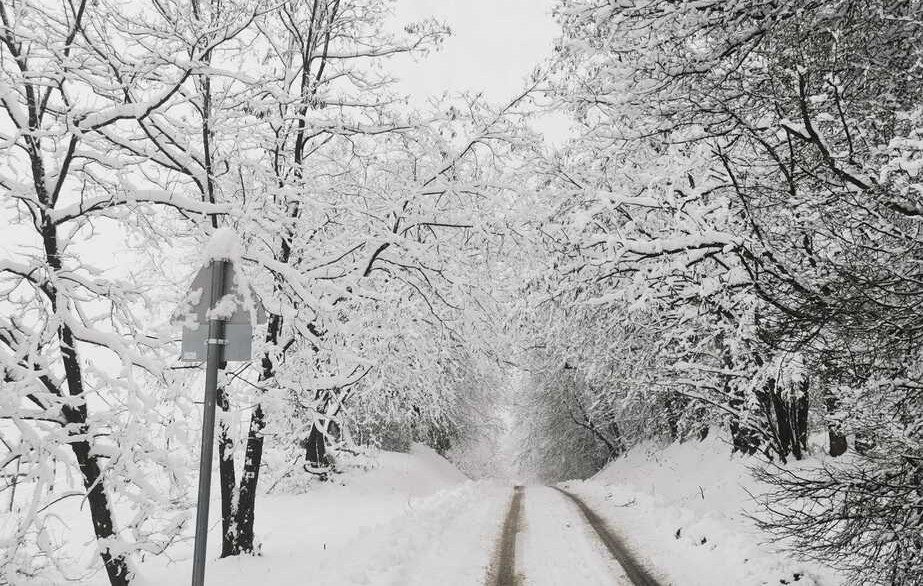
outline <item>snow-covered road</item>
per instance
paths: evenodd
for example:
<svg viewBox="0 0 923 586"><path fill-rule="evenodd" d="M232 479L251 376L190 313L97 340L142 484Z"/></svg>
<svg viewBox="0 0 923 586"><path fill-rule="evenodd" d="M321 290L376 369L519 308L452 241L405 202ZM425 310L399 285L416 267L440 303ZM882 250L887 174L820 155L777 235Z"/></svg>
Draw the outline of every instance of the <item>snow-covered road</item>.
<svg viewBox="0 0 923 586"><path fill-rule="evenodd" d="M431 449L416 445L407 453L382 452L323 483L310 484L300 493L262 495L258 508L261 555L220 559L220 507L213 506L206 584L228 586L301 586L309 582L337 586L639 586L676 584L703 586L754 586L797 582L809 586L837 586L843 582L821 570L756 544L756 538L726 512L739 510L740 505L727 505L741 489L735 487L745 462L730 461L717 443L673 446L662 461L629 454L592 480L567 482L556 487L533 485L516 490L508 480L471 480ZM162 556L149 555L139 562L137 586L169 586L187 584L191 570L191 532ZM71 536L66 542L90 564L99 557L90 548L92 529L77 500L63 502L59 508ZM86 586L103 586L109 584L103 571L74 582ZM32 586L55 586L63 581L35 579L20 583ZM633 566L645 567L656 579L646 577Z"/></svg>
<svg viewBox="0 0 923 586"><path fill-rule="evenodd" d="M516 567L523 584L530 586L559 586L569 584L578 584L586 586L632 586L631 582L575 504L564 495L549 487L535 486L526 488L523 501L523 512L516 550Z"/></svg>
<svg viewBox="0 0 923 586"><path fill-rule="evenodd" d="M592 525L579 503L558 489L539 485L515 488L503 480L470 480L432 451L418 446L409 454L382 453L375 468L347 475L342 484L323 484L304 494L269 496L260 502L262 556L218 559L218 518L214 518L205 583L238 586L260 583L270 586L299 586L307 582L342 586L646 586L654 582L632 582L607 545L605 523L598 519ZM141 586L181 585L189 580L189 541L173 561L161 557L148 559L141 567ZM93 586L105 584L105 575L98 575Z"/></svg>
<svg viewBox="0 0 923 586"><path fill-rule="evenodd" d="M366 563L356 564L345 574L342 559L333 558L326 567L331 579L343 580L345 576L357 583L419 586L437 584L444 586L656 586L656 582L631 581L598 532L607 532L605 527L593 527L578 504L561 491L545 486L512 489L498 482L482 481L469 483L433 496L412 513L365 534L344 550L351 553L364 552L361 558Z"/></svg>
<svg viewBox="0 0 923 586"><path fill-rule="evenodd" d="M380 510L364 494L352 502L342 493L336 503L339 537L330 534L329 528L337 524L332 520L313 526L308 519L322 520L321 510L298 511L291 498L285 500L292 513L287 520L276 521L271 535L283 538L264 548L264 556L209 561L208 583L236 586L262 581L273 586L292 586L304 584L306 579L323 584L393 586L634 586L578 506L564 494L548 486L530 486L521 491L518 519L511 531L505 531L505 522L515 501L513 487L498 481L468 481L422 498L407 499L404 503L381 501L392 513ZM148 569L149 584L181 583L186 572L176 568ZM323 503L323 495L302 498L310 505ZM513 539L511 548L502 547L505 532ZM504 563L510 568L506 573L497 571ZM319 543L321 534L327 545Z"/></svg>

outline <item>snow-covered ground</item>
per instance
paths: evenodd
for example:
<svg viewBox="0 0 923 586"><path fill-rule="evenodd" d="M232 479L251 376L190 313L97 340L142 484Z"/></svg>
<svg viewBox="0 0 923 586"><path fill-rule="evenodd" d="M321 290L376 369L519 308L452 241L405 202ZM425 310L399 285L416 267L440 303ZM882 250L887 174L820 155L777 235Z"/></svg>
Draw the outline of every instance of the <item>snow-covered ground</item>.
<svg viewBox="0 0 923 586"><path fill-rule="evenodd" d="M309 583L333 585L428 584L432 576L444 576L443 584L477 584L484 579L509 492L508 487L487 481L473 482L429 448L417 445L407 454L380 452L372 470L355 470L338 477L330 484L316 485L304 494L266 495L257 504L257 533L262 545L262 555L218 559L220 523L214 502L206 582L226 586L285 586ZM191 575L191 541L172 550L173 561L155 557L139 566L145 586L185 584ZM101 586L107 583L101 573L92 584Z"/></svg>
<svg viewBox="0 0 923 586"><path fill-rule="evenodd" d="M763 488L749 475L748 466L756 464L755 460L731 455L727 442L714 434L702 442L694 441L662 447L649 443L638 446L587 481L566 482L563 486L579 495L621 535L636 555L666 583L685 586L753 586L791 584L802 586L836 586L844 580L830 569L796 561L773 545L756 529L746 515L758 512L759 506L750 495L759 495Z"/></svg>
<svg viewBox="0 0 923 586"><path fill-rule="evenodd" d="M523 522L517 543L517 568L528 586L560 586L571 584L585 586L631 586L630 582L617 562L612 557L581 515L575 505L550 487L534 486L527 488L524 499Z"/></svg>
<svg viewBox="0 0 923 586"><path fill-rule="evenodd" d="M293 586L307 583L331 585L472 586L489 583L497 562L498 544L513 492L509 480L471 480L429 448L415 444L408 453L377 452L353 462L347 472L326 483L315 482L297 494L265 494L257 504L257 529L262 555L218 559L220 542L217 494L213 498L207 583L225 586ZM591 479L564 483L565 488L579 495L617 534L662 583L677 586L756 586L784 584L803 586L838 586L843 580L830 570L798 562L767 544L745 515L758 509L750 494L759 494L761 487L749 475L750 460L733 456L722 438L712 438L664 447L647 444L637 447ZM525 490L515 546L515 571L522 586L630 584L575 504L550 487L528 486ZM160 556L150 556L138 566L142 586L188 584L191 572L191 534ZM89 527L85 513L61 511L71 520L75 546L83 547L87 562L93 560ZM77 582L93 586L107 585L104 573Z"/></svg>

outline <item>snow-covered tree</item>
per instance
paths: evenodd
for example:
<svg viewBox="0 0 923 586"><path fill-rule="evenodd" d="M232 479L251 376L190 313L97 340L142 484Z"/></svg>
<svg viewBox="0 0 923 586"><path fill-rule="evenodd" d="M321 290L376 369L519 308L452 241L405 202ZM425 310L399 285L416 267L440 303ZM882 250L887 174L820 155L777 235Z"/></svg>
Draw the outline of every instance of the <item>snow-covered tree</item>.
<svg viewBox="0 0 923 586"><path fill-rule="evenodd" d="M189 54L176 58L178 44L153 32L172 29L164 15L149 11L127 14L112 2L49 3L5 2L0 7L0 63L3 214L10 240L0 261L3 295L0 340L2 382L3 490L16 493L4 532L1 566L8 579L44 572L61 580L82 578L85 572L61 557L53 505L68 498L86 500L102 562L112 584L128 584L132 577L131 554L162 551L185 525L188 486L181 455L187 444L181 414L190 405L172 392L163 357L169 335L152 327L164 313L151 294L156 283L137 272L114 270L101 250L127 234L152 247L163 246L166 233L148 222L151 216L174 218L227 213L229 208L192 198L151 174L152 141L129 139L152 125L166 104L176 99L204 55L234 35L240 23L222 23ZM114 516L114 498L131 502L132 515L121 521ZM135 41L154 36L157 42L141 46Z"/></svg>
<svg viewBox="0 0 923 586"><path fill-rule="evenodd" d="M912 487L919 472L920 441L911 389L917 385L913 365L920 350L919 321L910 308L918 302L917 275L919 206L917 172L920 93L918 61L921 29L917 2L655 2L569 2L558 10L566 33L560 45L563 96L588 132L578 148L599 162L588 182L564 167L564 184L597 187L625 168L633 176L617 178L615 192L622 202L613 222L589 225L606 236L598 241L618 292L656 285L642 303L665 327L663 338L677 340L672 369L699 371L699 378L681 377L709 407L732 410L730 425L737 447L769 448L780 457L804 453L810 409L827 425L832 455L842 454L853 436L856 459L805 479L772 476L796 498L809 497L822 506L780 520L782 532L800 536L801 551L827 556L847 546L856 579L896 583L918 580L917 545L907 546L919 523L904 524L906 495L888 492L888 481ZM650 204L627 199L646 195L650 186L634 179L640 169L656 169L655 153L670 153L669 165L651 174L663 188ZM689 335L661 319L684 305ZM837 521L836 510L868 520L863 529ZM568 239L588 222L574 213ZM846 497L845 488L858 483L869 488ZM897 522L908 531L889 532L879 528ZM757 435L741 438L742 424ZM816 532L799 532L815 521ZM688 283L701 290L690 297Z"/></svg>
<svg viewBox="0 0 923 586"><path fill-rule="evenodd" d="M510 187L500 169L509 152L520 147L522 133L514 111L520 99L499 111L475 99L417 114L403 112L379 63L395 54L424 52L438 43L446 31L435 22L412 24L396 37L382 31L388 6L386 2L292 2L255 19L260 78L251 85L257 89L241 107L250 120L237 148L245 174L232 198L248 213L235 226L246 242L244 258L270 315L260 371L237 389L241 402L251 406L240 480L236 482L229 436L224 438L222 484L227 510L224 554L254 551L254 509L265 436L294 437L287 449L300 448L305 468L325 475L328 442L339 441L350 421L349 406L356 401L380 423L396 410L404 410L398 419L422 426L444 427L458 410L454 395L477 368L469 363L460 371L453 353L466 345L456 327L478 288L465 282L482 262L480 248L496 236L495 218Z"/></svg>
<svg viewBox="0 0 923 586"><path fill-rule="evenodd" d="M535 140L523 127L518 110L527 93L500 109L474 98L439 105L424 113L407 112L380 64L391 55L424 52L436 46L447 30L436 22L414 23L395 35L384 31L390 5L384 1L215 2L201 1L144 4L11 2L0 5L3 214L14 232L0 262L3 292L0 343L4 392L0 406L4 484L15 509L4 521L3 572L80 579L53 530L59 501L86 498L104 568L114 585L131 582L133 556L164 551L185 529L196 420L197 372L170 365L176 335L166 323L202 245L217 228L231 229L241 240L237 270L253 287L270 316L254 361L226 371L220 395L219 444L225 555L255 551L255 505L265 437L276 438L281 452L301 450L308 470L324 472L326 446L392 423L404 438L455 443L488 425L479 402L499 379L494 341L478 339L474 324L498 319L487 272L502 246L507 206L521 185L523 158ZM113 268L99 250L130 241L124 270ZM114 503L134 508L133 518L118 523ZM237 467L234 443L243 438L243 462ZM249 429L238 432L244 415Z"/></svg>

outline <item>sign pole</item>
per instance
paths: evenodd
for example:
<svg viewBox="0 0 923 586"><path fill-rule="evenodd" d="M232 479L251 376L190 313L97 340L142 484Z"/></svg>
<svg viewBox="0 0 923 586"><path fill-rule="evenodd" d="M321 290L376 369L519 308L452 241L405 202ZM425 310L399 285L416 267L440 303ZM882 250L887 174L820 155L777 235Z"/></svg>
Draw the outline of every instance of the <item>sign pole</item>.
<svg viewBox="0 0 923 586"><path fill-rule="evenodd" d="M207 344L204 408L196 521L192 586L204 586L211 477L216 409L218 373L219 365L223 360L225 340L225 322L221 319L209 319ZM227 260L213 260L211 266L211 296L209 309L224 296L225 275Z"/></svg>

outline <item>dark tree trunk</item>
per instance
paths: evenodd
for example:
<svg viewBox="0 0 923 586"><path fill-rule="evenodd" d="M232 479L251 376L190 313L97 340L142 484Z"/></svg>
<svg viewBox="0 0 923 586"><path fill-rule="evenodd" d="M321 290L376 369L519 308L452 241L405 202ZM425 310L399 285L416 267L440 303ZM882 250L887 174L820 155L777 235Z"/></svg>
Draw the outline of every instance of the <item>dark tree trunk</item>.
<svg viewBox="0 0 923 586"><path fill-rule="evenodd" d="M762 391L758 392L758 397L766 416L773 441L772 448L784 464L791 453L797 460L803 459L807 445L808 393L808 380L803 382L797 396L791 395L787 397L783 396L774 380L770 379L766 383Z"/></svg>
<svg viewBox="0 0 923 586"><path fill-rule="evenodd" d="M774 416L774 431L778 442L777 450L780 456L784 460L790 452L791 453L797 449L796 443L793 432L788 405L776 391L774 383L767 393L771 403ZM795 459L799 459L797 453Z"/></svg>
<svg viewBox="0 0 923 586"><path fill-rule="evenodd" d="M262 433L266 423L261 405L257 404L251 417L242 472L238 494L238 508L236 517L237 539L236 554L243 553L255 554L254 539L255 504L264 440Z"/></svg>
<svg viewBox="0 0 923 586"><path fill-rule="evenodd" d="M220 483L222 515L222 545L221 558L237 554L237 547L236 508L233 495L236 485L235 463L233 456L234 445L229 433L227 418L229 411L229 401L225 387L218 387L217 403L222 412L222 416L219 420L218 429L219 479Z"/></svg>
<svg viewBox="0 0 923 586"><path fill-rule="evenodd" d="M69 443L80 470L87 493L86 497L96 538L100 542L101 558L112 586L127 586L131 580L127 558L121 553L113 555L103 543L116 537L112 512L105 489L98 457L92 454L91 445L86 439L81 439ZM87 424L87 408L84 398L84 383L74 335L70 328L63 323L58 326L57 331L68 395L77 399L62 407L61 412L68 424L69 436L86 438L89 431ZM42 227L42 237L48 263L55 274L62 270L58 247L57 231L51 220L45 216ZM58 313L58 294L51 280L45 290L54 313ZM41 201L47 201L47 197L40 189L39 196Z"/></svg>
<svg viewBox="0 0 923 586"><path fill-rule="evenodd" d="M256 553L254 543L255 502L262 458L264 439L262 433L266 424L261 404L257 403L252 413L247 438L242 472L237 492L236 510L233 519L234 539L229 555L251 554ZM278 315L271 315L267 329L266 341L271 344L277 344L282 328L282 317ZM261 360L262 371L260 375L260 381L271 380L275 376L274 364L268 355L264 355ZM284 259L288 258L288 248L286 244Z"/></svg>
<svg viewBox="0 0 923 586"><path fill-rule="evenodd" d="M790 453L798 460L803 459L807 443L807 424L808 402L807 397L804 393L797 397L784 398L777 393L772 396L777 415L776 423L780 440L781 456Z"/></svg>
<svg viewBox="0 0 923 586"><path fill-rule="evenodd" d="M132 581L125 553L112 554L110 549L102 544L116 537L112 511L105 489L99 458L93 454L90 442L86 439L91 431L86 423L88 417L82 368L77 353L77 346L72 330L62 320L57 324L57 342L60 349L67 390L60 387L51 391L65 402L60 411L67 424L67 433L74 440L69 442L82 476L95 535L100 546L100 555L112 586L126 586ZM40 288L47 297L54 319L60 319L59 311L69 311L68 307L60 307L56 283L62 271L57 227L49 214L55 207L78 141L78 135L71 135L70 150L62 159L56 161L58 174L54 185L49 190L49 175L44 164L42 138L46 133L43 129L41 120L46 110L46 103L41 101L42 85L26 76L24 85L28 128L23 128L29 163L32 186L39 204L40 222L38 228L51 278L41 284ZM28 68L28 56L20 52L20 43L10 42L6 46L25 73ZM73 31L80 30L84 12L82 8L74 13ZM63 52L67 57L69 48Z"/></svg>
<svg viewBox="0 0 923 586"><path fill-rule="evenodd" d="M262 433L266 425L265 415L258 401L252 413L249 427L242 472L238 489L237 509L234 517L236 525L236 540L232 554L255 553L254 536L255 502L261 464L264 440ZM321 79L327 58L326 51L330 44L332 25L338 12L339 0L329 6L323 3L323 16L331 26L327 26L323 56L313 54L316 47L315 42L309 37L303 46L303 62L310 64L301 69L301 104L296 108L298 122L294 147L294 170L297 178L301 179L307 128L306 115L317 88L312 85L312 76L310 65L315 57L320 57L318 68L314 74L316 81ZM279 343L283 322L281 315L271 313L267 330L266 340L271 346ZM277 261L283 264L288 264L292 252L291 243L294 235L289 228L283 235ZM260 381L265 382L275 378L275 366L269 354L262 356ZM296 218L300 215L300 202L295 199L290 202L289 217ZM318 16L318 6L316 2L311 17L312 27Z"/></svg>
<svg viewBox="0 0 923 586"><path fill-rule="evenodd" d="M312 428L307 438L303 443L305 450L305 458L307 465L317 468L322 468L328 466L329 462L326 455L326 443L324 434L315 423Z"/></svg>
<svg viewBox="0 0 923 586"><path fill-rule="evenodd" d="M807 449L808 439L808 426L809 404L808 392L809 388L809 382L806 378L802 385L801 393L793 402L793 420L797 423L794 431L795 443L798 447L798 453L795 458L801 459Z"/></svg>
<svg viewBox="0 0 923 586"><path fill-rule="evenodd" d="M666 415L668 430L671 442L675 442L680 439L680 433L679 424L684 411L688 406L689 402L687 398L674 392L668 398L666 404Z"/></svg>
<svg viewBox="0 0 923 586"><path fill-rule="evenodd" d="M747 424L742 424L740 413L744 405L744 398L738 393L735 394L729 403L730 408L736 414L731 417L729 426L732 442L732 453L740 453L746 455L754 455L760 450L763 440L759 433Z"/></svg>
<svg viewBox="0 0 923 586"><path fill-rule="evenodd" d="M113 517L108 499L101 476L101 471L97 457L91 455L91 446L86 440L71 443L72 450L76 458L82 474L84 486L87 490L87 501L90 511L95 534L98 540L105 540L115 537ZM123 554L112 555L107 548L101 548L101 557L112 586L127 586L130 582L129 570L127 560Z"/></svg>
<svg viewBox="0 0 923 586"><path fill-rule="evenodd" d="M829 455L833 457L837 457L845 453L848 447L846 437L842 432L839 424L833 421L828 420L827 426L828 430L829 446ZM832 393L828 391L825 396L824 401L828 416L836 412L838 408L838 400Z"/></svg>

